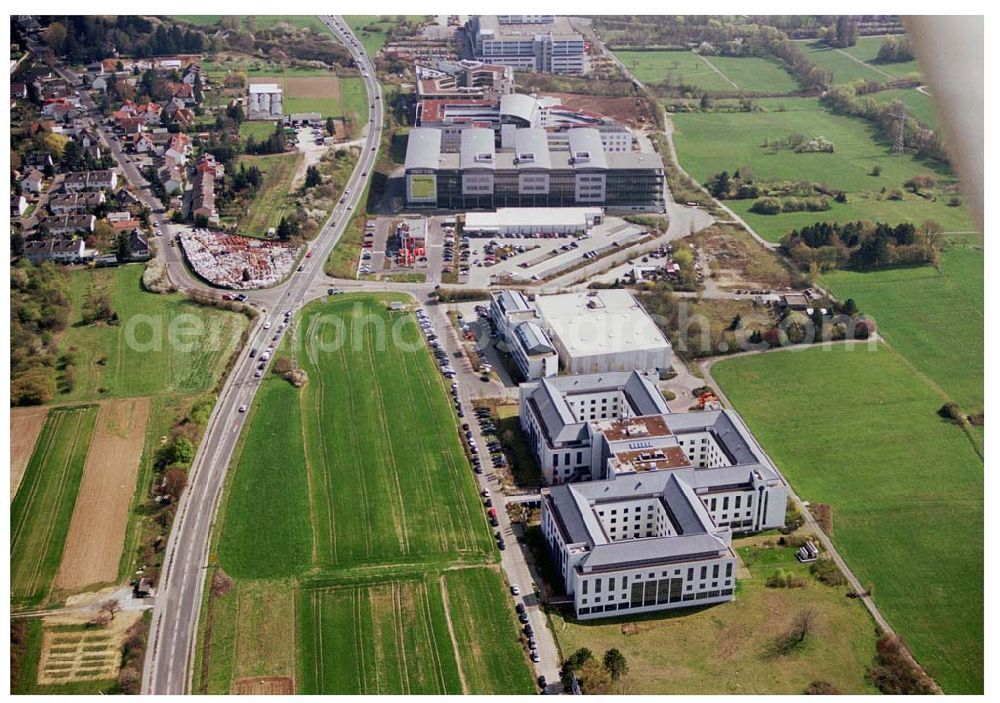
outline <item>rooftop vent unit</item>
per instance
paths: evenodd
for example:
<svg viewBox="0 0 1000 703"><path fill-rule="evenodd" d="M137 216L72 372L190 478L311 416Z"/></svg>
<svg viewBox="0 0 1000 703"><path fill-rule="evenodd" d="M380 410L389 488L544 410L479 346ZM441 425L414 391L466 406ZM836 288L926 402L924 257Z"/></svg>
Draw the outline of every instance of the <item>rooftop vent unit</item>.
<svg viewBox="0 0 1000 703"><path fill-rule="evenodd" d="M475 162L486 163L493 163L494 159L494 154L485 152L483 153L478 153L475 158Z"/></svg>

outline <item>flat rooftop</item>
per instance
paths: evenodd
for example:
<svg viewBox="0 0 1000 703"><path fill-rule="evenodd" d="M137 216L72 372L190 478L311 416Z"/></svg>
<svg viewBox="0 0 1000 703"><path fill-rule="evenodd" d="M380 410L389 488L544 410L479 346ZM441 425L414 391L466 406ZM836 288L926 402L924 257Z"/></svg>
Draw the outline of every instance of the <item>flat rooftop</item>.
<svg viewBox="0 0 1000 703"><path fill-rule="evenodd" d="M581 37L574 29L566 16L553 16L551 21L545 22L534 21L523 23L508 22L500 23L498 16L486 15L480 15L479 20L480 31L492 31L497 39L524 37L532 37L539 35L551 34L555 36L566 38Z"/></svg>
<svg viewBox="0 0 1000 703"><path fill-rule="evenodd" d="M541 317L571 356L590 356L644 350L670 348L669 343L649 316L627 290L603 290L536 297L535 304Z"/></svg>

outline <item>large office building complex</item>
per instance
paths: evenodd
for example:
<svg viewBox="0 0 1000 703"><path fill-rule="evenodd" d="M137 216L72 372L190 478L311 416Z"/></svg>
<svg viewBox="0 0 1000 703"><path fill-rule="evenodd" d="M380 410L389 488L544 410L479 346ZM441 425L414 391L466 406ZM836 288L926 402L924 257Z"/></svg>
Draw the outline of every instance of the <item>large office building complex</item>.
<svg viewBox="0 0 1000 703"><path fill-rule="evenodd" d="M538 296L531 301L521 292L514 290L502 290L491 294L490 316L499 340L507 346L524 380L557 375L559 369L551 357L557 356L563 371L572 374L603 372L664 369L670 367L672 360L672 347L655 323L627 290L606 290ZM540 332L530 338L531 346L525 345L515 330L529 321ZM532 362L537 356L544 356L545 363Z"/></svg>
<svg viewBox="0 0 1000 703"><path fill-rule="evenodd" d="M671 414L651 379L634 372L559 377L521 384L521 426L549 484L542 492L542 531L578 617L584 619L722 602L734 599L736 556L731 546L731 535L783 526L788 487L736 412L725 410Z"/></svg>
<svg viewBox="0 0 1000 703"><path fill-rule="evenodd" d="M415 67L417 80L416 85L417 101L447 101L485 100L497 98L502 95L513 93L515 86L512 69L507 66L492 65L470 60L452 61L441 59L429 59L417 63Z"/></svg>
<svg viewBox="0 0 1000 703"><path fill-rule="evenodd" d="M442 130L418 126L409 134L405 166L406 201L409 206L433 207L451 210L492 209L503 207L553 207L600 206L618 212L661 212L664 206L664 166L658 154L638 152L606 152L596 128L576 128L566 131L567 151L551 150L544 128L515 128L510 135L507 148L497 149L494 129L470 126L460 131L460 145L457 152L447 152L442 147Z"/></svg>
<svg viewBox="0 0 1000 703"><path fill-rule="evenodd" d="M625 125L609 117L583 110L562 105L558 98L517 93L506 93L498 97L470 99L464 97L458 98L424 99L417 102L415 114L415 125L422 127L435 127L442 131L442 152L456 152L460 150L462 132L468 128L489 128L494 131L496 143L503 149L513 149L516 131L521 128L540 128L545 130L549 148L555 150L569 150L568 131L575 128L590 127L598 130L604 152L626 152L632 150L632 134Z"/></svg>
<svg viewBox="0 0 1000 703"><path fill-rule="evenodd" d="M567 18L550 15L502 15L498 16L475 16L468 22L474 58L483 62L508 66L520 71L579 75L587 72L586 45L582 36L574 30Z"/></svg>

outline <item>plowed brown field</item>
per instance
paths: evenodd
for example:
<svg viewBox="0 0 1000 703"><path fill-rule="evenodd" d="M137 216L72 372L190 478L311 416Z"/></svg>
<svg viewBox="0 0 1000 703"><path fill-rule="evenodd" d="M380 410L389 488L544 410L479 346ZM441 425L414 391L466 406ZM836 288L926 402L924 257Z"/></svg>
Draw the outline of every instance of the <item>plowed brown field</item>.
<svg viewBox="0 0 1000 703"><path fill-rule="evenodd" d="M60 566L54 585L56 589L77 590L93 584L116 581L129 515L129 509L135 490L139 465L145 441L145 431L149 413L148 398L133 398L101 403Z"/></svg>
<svg viewBox="0 0 1000 703"><path fill-rule="evenodd" d="M46 418L49 408L39 407L11 408L10 423L10 455L11 459L10 482L10 501L12 502L19 486L21 479L33 452L36 442Z"/></svg>

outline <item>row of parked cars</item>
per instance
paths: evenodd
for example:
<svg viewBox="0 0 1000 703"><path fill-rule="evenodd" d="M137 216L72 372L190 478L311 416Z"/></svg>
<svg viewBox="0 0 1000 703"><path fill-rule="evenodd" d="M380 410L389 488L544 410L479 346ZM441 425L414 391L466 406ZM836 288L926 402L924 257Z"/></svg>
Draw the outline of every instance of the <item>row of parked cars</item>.
<svg viewBox="0 0 1000 703"><path fill-rule="evenodd" d="M448 355L440 343L424 310L421 308L416 311L417 321L440 368L442 374L449 378L454 378L456 372L452 366Z"/></svg>

